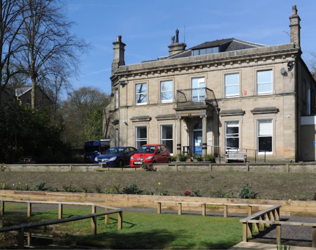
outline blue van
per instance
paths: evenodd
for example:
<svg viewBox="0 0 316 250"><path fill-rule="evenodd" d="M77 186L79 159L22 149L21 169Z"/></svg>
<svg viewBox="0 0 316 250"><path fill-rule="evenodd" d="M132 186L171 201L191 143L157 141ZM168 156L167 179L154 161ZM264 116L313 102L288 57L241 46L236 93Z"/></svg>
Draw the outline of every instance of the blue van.
<svg viewBox="0 0 316 250"><path fill-rule="evenodd" d="M96 156L100 155L110 147L110 140L108 139L102 139L99 141L89 141L85 142L84 147L84 161L88 163L94 163L94 160Z"/></svg>

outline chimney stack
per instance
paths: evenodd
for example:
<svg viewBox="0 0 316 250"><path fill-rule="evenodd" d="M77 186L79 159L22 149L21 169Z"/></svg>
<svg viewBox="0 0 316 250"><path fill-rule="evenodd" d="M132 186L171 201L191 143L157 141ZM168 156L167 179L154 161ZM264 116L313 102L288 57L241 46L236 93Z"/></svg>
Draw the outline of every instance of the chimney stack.
<svg viewBox="0 0 316 250"><path fill-rule="evenodd" d="M289 17L290 21L290 31L291 43L294 43L295 47L298 48L300 47L300 20L301 20L297 13L297 9L296 5L293 5L292 8L292 16Z"/></svg>
<svg viewBox="0 0 316 250"><path fill-rule="evenodd" d="M184 43L179 43L179 31L177 28L176 32L176 36L172 36L172 43L168 46L169 50L169 56L176 54L185 50L186 46L186 44Z"/></svg>
<svg viewBox="0 0 316 250"><path fill-rule="evenodd" d="M113 42L114 48L113 47L114 52L114 56L112 64L112 75L114 74L119 67L119 66L124 65L125 65L124 57L124 53L125 49L123 48L127 45L122 42L122 36L120 35L118 36L117 37L117 41L115 42Z"/></svg>

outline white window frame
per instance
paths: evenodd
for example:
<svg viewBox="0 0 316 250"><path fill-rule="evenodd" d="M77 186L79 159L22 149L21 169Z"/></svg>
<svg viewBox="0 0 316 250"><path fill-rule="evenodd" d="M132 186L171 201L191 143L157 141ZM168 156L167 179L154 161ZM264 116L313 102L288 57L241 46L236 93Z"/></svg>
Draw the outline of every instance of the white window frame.
<svg viewBox="0 0 316 250"><path fill-rule="evenodd" d="M174 137L174 133L173 124L164 124L160 125L160 138L161 144L163 144L167 145L167 144L163 142L165 141L171 141L172 143L172 149L171 151L169 147L168 147L171 154L172 156L173 154L173 149ZM164 126L168 126L172 128L172 138L170 139L164 139L162 138L163 132L163 127L166 127Z"/></svg>
<svg viewBox="0 0 316 250"><path fill-rule="evenodd" d="M237 121L225 121L225 146L227 151L238 151L240 147L240 123L237 119ZM228 123L238 123L233 127L238 127L238 136L236 137L232 136L228 137L227 131ZM229 149L227 145L227 138L238 138L238 148L231 148Z"/></svg>
<svg viewBox="0 0 316 250"><path fill-rule="evenodd" d="M160 95L161 103L169 103L173 102L173 81L171 80L167 80L169 81L161 81L160 84ZM165 91L162 90L162 87L163 83L171 83L171 90ZM172 95L170 96L172 96L171 99L167 100L162 100L163 94L164 93L169 93L167 92L171 92Z"/></svg>
<svg viewBox="0 0 316 250"><path fill-rule="evenodd" d="M144 144L148 144L148 131L147 126L136 126L135 129L135 147L138 151L138 147L139 148L137 144L139 143L137 142L140 142L145 141L146 143ZM140 128L145 128L146 130L146 138L138 138L138 134L137 130Z"/></svg>
<svg viewBox="0 0 316 250"><path fill-rule="evenodd" d="M148 92L147 94L148 88L148 84L146 83L137 83L139 84L135 84L135 101L136 105L146 105L148 101ZM146 97L146 102L142 103L137 103L137 98L138 100L137 96L140 95L145 95ZM138 93L136 92L137 90L137 86L139 85L146 85L146 92L142 92Z"/></svg>
<svg viewBox="0 0 316 250"><path fill-rule="evenodd" d="M240 95L240 78L239 73L232 73L230 74L225 74L225 97L235 97ZM228 85L227 84L227 76L231 76L232 75L238 75L238 82L234 84ZM238 86L238 90L237 93L231 94L227 94L227 89L230 87L236 87L234 86Z"/></svg>
<svg viewBox="0 0 316 250"><path fill-rule="evenodd" d="M264 70L258 70L256 74L257 80L257 94L260 95L264 95L273 93L273 70L271 69L268 69ZM267 72L268 70L271 74L271 82L259 82L259 73L262 72ZM263 92L259 92L259 85L263 85L266 84L271 84L271 91Z"/></svg>
<svg viewBox="0 0 316 250"><path fill-rule="evenodd" d="M273 152L273 139L274 141L273 134L274 127L273 123L273 119L268 119L268 118L266 119L258 119L257 122L257 146L258 154L264 154L264 153L268 154L272 154ZM259 149L259 138L262 137L271 137L271 151L268 151L264 152L265 151L260 152ZM260 122L264 122L265 121L270 121L271 123L271 134L264 134L260 135L259 126L260 126Z"/></svg>

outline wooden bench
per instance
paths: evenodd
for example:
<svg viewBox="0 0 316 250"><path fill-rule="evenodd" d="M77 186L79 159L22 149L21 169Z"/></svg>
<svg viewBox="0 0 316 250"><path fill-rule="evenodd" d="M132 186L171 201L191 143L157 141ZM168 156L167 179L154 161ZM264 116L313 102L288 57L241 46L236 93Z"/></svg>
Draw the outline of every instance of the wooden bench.
<svg viewBox="0 0 316 250"><path fill-rule="evenodd" d="M229 162L230 160L243 161L245 163L247 160L247 152L233 151L228 151L225 156L225 162Z"/></svg>
<svg viewBox="0 0 316 250"><path fill-rule="evenodd" d="M156 201L157 203L157 213L160 214L161 214L161 204L164 203L169 203L178 204L178 215L181 215L182 213L182 204L187 204L200 205L202 209L202 216L206 216L206 205L212 205L223 206L224 208L223 216L226 218L228 215L228 207L231 206L243 206L248 207L248 215L249 217L252 213L252 207L256 206L257 207L264 206L268 206L270 207L271 205L256 204L236 203L215 203L205 202L207 203L201 202L196 202L178 201Z"/></svg>

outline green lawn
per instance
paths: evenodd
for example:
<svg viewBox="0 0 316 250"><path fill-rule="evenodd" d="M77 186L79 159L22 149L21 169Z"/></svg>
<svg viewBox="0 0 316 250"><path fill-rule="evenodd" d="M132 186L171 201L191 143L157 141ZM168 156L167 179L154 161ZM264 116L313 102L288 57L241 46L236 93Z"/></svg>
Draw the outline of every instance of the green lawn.
<svg viewBox="0 0 316 250"><path fill-rule="evenodd" d="M103 216L98 217L97 231L97 235L91 237L90 230L90 219L62 224L55 230L62 231L65 237L63 245L73 241L78 245L92 245L107 248L160 249L207 249L226 249L238 243L242 240L242 225L239 221L239 218L229 218L194 215L184 215L180 216L171 214L162 214L127 212L123 212L123 230L117 230L117 215L115 214L110 216L110 225L105 225ZM57 218L57 210L51 210L34 213L32 217L28 219L25 215L6 215L6 219L14 220L17 224L24 223L28 221L52 220ZM64 209L64 218L88 213L89 210L77 209ZM74 233L80 232L81 236L70 236Z"/></svg>

